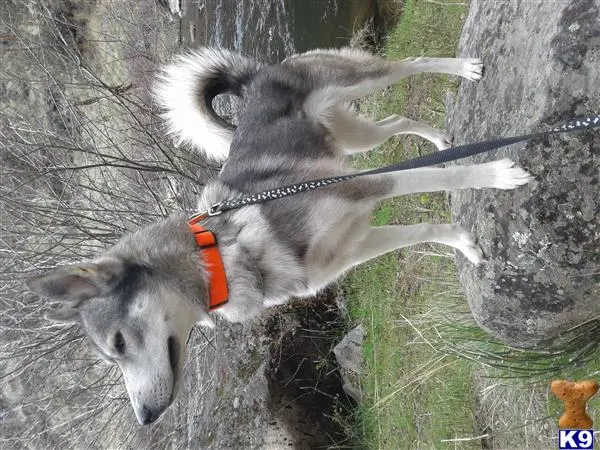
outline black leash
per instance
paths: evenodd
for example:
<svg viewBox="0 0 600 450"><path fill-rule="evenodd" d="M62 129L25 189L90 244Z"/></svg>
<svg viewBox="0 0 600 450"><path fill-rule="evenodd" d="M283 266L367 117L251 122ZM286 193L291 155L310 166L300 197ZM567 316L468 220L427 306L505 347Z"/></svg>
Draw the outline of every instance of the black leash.
<svg viewBox="0 0 600 450"><path fill-rule="evenodd" d="M316 189L359 177L424 167L452 161L483 153L512 144L540 137L549 136L555 134L575 132L586 129L600 128L600 115L574 119L562 125L543 132L498 139L458 146L434 153L421 156L396 164L363 172L352 174L313 180L268 190L217 203L211 206L207 213L198 214L193 217L205 214L212 216L241 207L269 201Z"/></svg>

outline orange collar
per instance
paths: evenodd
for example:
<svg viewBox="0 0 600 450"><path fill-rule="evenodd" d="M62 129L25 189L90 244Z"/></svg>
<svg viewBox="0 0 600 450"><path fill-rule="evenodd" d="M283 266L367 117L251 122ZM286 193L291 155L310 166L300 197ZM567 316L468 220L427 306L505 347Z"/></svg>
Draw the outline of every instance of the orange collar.
<svg viewBox="0 0 600 450"><path fill-rule="evenodd" d="M227 280L224 267L220 253L218 249L216 238L212 232L202 227L199 223L205 216L201 215L188 220L188 226L195 238L197 244L200 248L202 257L206 265L209 276L209 312L225 305L228 301L228 291Z"/></svg>

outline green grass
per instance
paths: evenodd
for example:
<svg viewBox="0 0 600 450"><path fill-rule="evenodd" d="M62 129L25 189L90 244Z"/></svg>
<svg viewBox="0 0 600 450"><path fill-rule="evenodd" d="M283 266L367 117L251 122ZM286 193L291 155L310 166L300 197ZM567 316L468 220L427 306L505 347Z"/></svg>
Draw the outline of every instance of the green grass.
<svg viewBox="0 0 600 450"><path fill-rule="evenodd" d="M439 447L442 440L473 435L472 400L470 376L472 365L468 361L451 356L437 349L439 339L434 336L435 331L426 315L435 313L434 309L448 306L436 294L448 288L447 280L452 280L448 265L452 263L445 257L427 257L402 251L399 262L397 254L386 255L358 270L347 282L347 294L351 301L352 314L366 324L368 337L365 345L366 375L363 381L366 402L361 406L362 436L362 448L391 448ZM430 276L433 270L439 270L438 280Z"/></svg>
<svg viewBox="0 0 600 450"><path fill-rule="evenodd" d="M345 286L352 317L365 324L367 331L363 385L365 400L360 409L360 448L404 449L441 447L444 440L473 435L473 405L471 389L471 362L439 351L436 328L441 321L433 318L463 302L448 247L424 245L383 256L362 266L348 277ZM453 56L461 27L461 15L465 14L465 7L437 5L419 0L405 1L399 25L390 34L383 54L391 60L412 56ZM365 114L379 118L395 113L400 113L436 126L443 126L445 94L456 89L456 83L443 76L422 75L403 81L384 94L375 96L360 105ZM450 221L444 194L422 194L398 198L384 202L374 214L373 225ZM361 167L383 166L412 156L436 150L421 139L403 138L392 140L366 155L357 157L355 161ZM461 448L478 447L479 441L460 443ZM453 449L456 443L447 443Z"/></svg>
<svg viewBox="0 0 600 450"><path fill-rule="evenodd" d="M534 353L511 349L495 341L475 325L462 294L449 247L422 245L383 256L360 267L347 277L345 288L353 321L363 323L367 331L364 353L365 360L363 378L364 403L359 407L357 447L368 449L453 448L481 448L481 440L454 440L476 436L482 423L487 423L488 417L474 417L475 403L474 389L482 389L481 382L475 387L474 372L493 379L492 383L508 385L505 399L497 398L489 403L499 408L491 413L503 414L510 436L502 441L497 435L496 446L510 441L511 430L520 439L537 437L542 422L555 423L562 410L560 403L546 392L550 382L554 378L581 379L599 377L600 360L591 358L593 347L597 347L598 325L594 324L565 336L551 351ZM454 55L467 7L459 5L442 5L424 0L405 0L398 27L391 31L383 52L385 58L396 59L420 55L450 57ZM382 94L377 94L361 103L361 113L377 119L397 113L444 128L445 96L457 89L457 80L445 76L425 74L408 78ZM422 194L393 199L383 203L373 216L373 225L449 222L450 217L447 202L444 194ZM358 167L378 167L435 150L433 145L415 137L404 137L391 140L373 152L354 158ZM522 425L532 420L530 395L535 395L538 413L529 429ZM591 410L600 409L600 398L590 402Z"/></svg>

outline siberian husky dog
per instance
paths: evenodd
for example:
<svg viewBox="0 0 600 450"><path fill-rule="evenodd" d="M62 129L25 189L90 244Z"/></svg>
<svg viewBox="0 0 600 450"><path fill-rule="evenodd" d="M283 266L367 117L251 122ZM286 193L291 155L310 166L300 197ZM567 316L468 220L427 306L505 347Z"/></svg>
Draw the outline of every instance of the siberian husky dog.
<svg viewBox="0 0 600 450"><path fill-rule="evenodd" d="M285 303L291 298L312 296L354 266L395 249L423 242L435 242L454 247L474 264L479 264L483 256L472 235L456 224L426 224L370 227L371 212L382 199L413 193L473 188L512 189L529 182L532 176L506 159L478 165L418 169L362 177L281 199L188 221L188 215L179 211L165 219L127 235L92 261L61 267L30 280L28 287L60 305L46 315L49 320L79 323L98 353L120 367L133 408L140 425L154 422L174 400L181 384L186 341L195 323L213 325L212 311L229 321L246 321L268 307ZM215 203L268 189L353 172L346 155L366 151L398 134L414 133L434 143L441 151L451 144L445 132L395 114L376 123L353 113L347 103L393 84L410 75L423 72L451 74L472 80L481 79L482 63L479 59L423 58L387 61L358 50L317 50L293 56L276 65L263 65L228 50L206 48L180 56L161 71L155 93L170 133L178 143L189 143L211 159L226 161L217 179L205 187L197 211L206 211ZM212 100L224 92L242 97L237 127L223 120L213 109Z"/></svg>

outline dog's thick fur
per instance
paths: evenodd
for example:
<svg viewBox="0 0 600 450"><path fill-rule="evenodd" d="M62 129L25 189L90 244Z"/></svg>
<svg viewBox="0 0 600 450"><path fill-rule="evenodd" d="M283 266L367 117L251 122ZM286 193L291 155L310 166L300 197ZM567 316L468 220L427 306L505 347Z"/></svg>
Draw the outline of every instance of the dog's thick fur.
<svg viewBox="0 0 600 450"><path fill-rule="evenodd" d="M482 64L478 59L421 58L389 62L356 50L319 50L294 56L277 65L265 66L225 50L206 49L179 57L161 73L155 96L164 110L169 131L179 143L187 142L217 160L227 159L217 180L207 186L197 208L203 212L215 203L241 195L308 180L349 173L346 154L369 150L394 135L413 132L435 143L442 150L451 142L444 132L396 115L374 123L353 114L346 103L392 84L409 75L421 72L447 73L475 80L481 78ZM216 313L231 321L249 320L268 306L281 304L293 297L311 296L354 266L397 248L424 242L437 242L456 248L477 265L483 257L471 234L455 224L370 227L371 211L381 199L412 193L469 188L511 189L530 181L530 176L507 159L481 165L421 169L364 177L307 193L243 208L203 220L202 225L216 233L225 268L230 292L229 302ZM186 340L195 323L213 324L207 312L208 276L183 212L126 236L92 262L61 268L30 281L30 288L63 304L47 318L65 322L79 322L101 355L120 366L136 416L142 425L154 421L171 403L180 387ZM243 97L237 129L223 120L212 109L212 99L225 91Z"/></svg>

